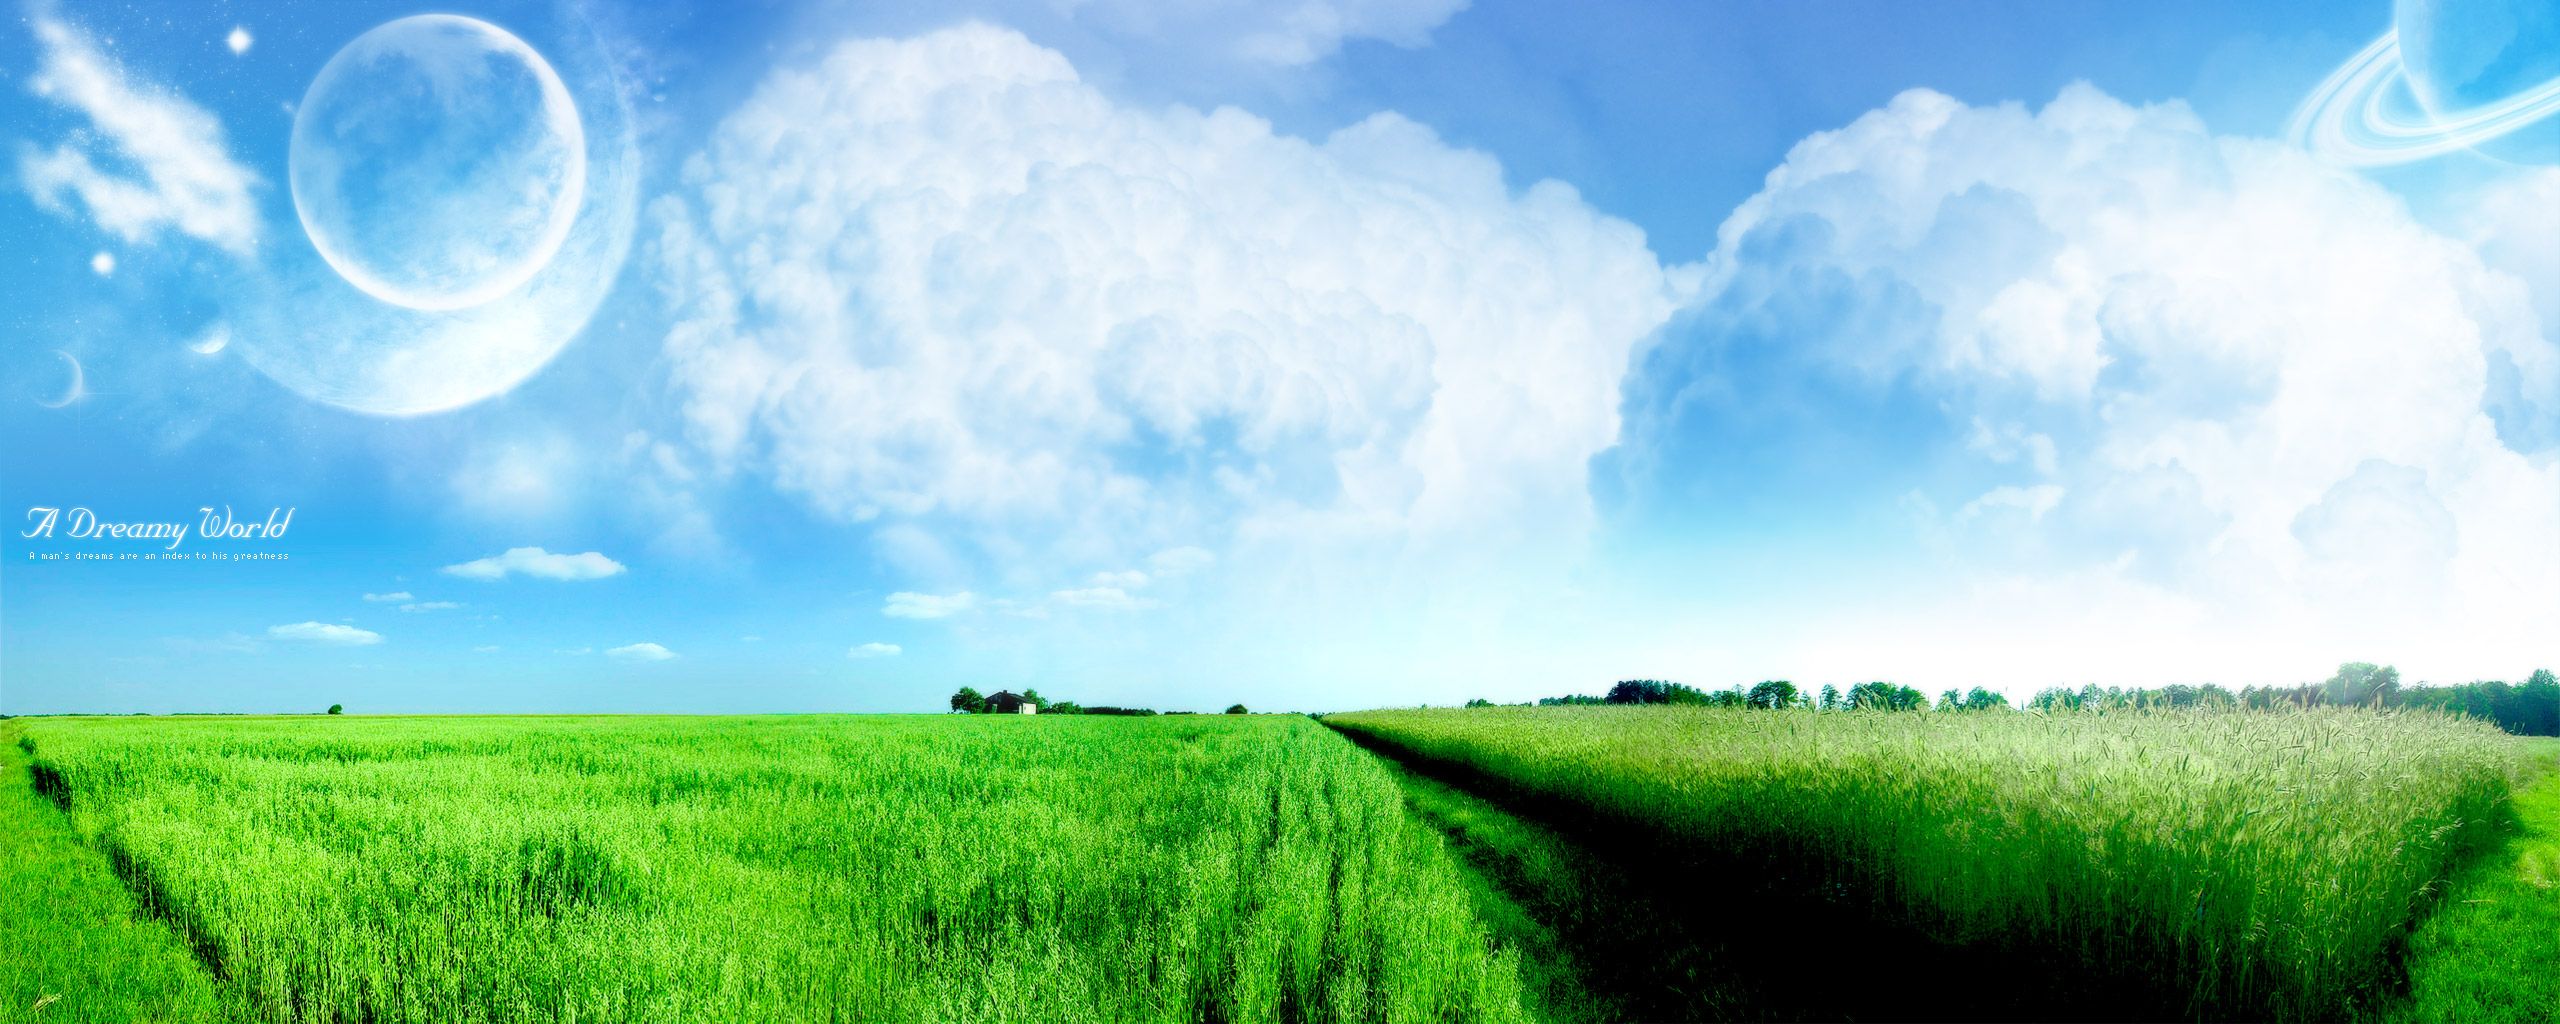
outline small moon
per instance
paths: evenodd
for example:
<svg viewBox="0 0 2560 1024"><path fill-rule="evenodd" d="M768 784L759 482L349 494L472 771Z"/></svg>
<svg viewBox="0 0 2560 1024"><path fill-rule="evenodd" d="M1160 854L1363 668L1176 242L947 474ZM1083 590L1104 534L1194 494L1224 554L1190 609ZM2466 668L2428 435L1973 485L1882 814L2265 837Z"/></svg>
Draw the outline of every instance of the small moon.
<svg viewBox="0 0 2560 1024"><path fill-rule="evenodd" d="M209 356L220 353L230 344L231 332L227 324L215 324L187 346L189 350L199 355Z"/></svg>
<svg viewBox="0 0 2560 1024"><path fill-rule="evenodd" d="M577 217L587 180L585 129L575 102L553 67L525 41L488 22L455 14L403 17L374 27L340 49L313 80L297 109L287 155L289 183L297 214L316 251L350 284L384 302L419 310L446 311L482 305L525 284L557 254Z"/></svg>
<svg viewBox="0 0 2560 1024"><path fill-rule="evenodd" d="M57 349L52 352L69 365L71 376L66 388L61 397L53 401L36 400L36 404L46 409L61 409L80 399L86 394L85 385L85 376L81 365L76 358L65 351Z"/></svg>

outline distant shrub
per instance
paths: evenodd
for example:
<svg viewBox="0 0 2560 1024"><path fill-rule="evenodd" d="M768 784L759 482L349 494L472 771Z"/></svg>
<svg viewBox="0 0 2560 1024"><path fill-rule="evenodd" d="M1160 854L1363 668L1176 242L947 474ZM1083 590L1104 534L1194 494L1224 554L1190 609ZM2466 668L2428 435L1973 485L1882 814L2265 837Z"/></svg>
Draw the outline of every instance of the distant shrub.
<svg viewBox="0 0 2560 1024"><path fill-rule="evenodd" d="M1242 715L1250 713L1244 704L1238 703L1231 705L1225 709L1224 714L1233 715Z"/></svg>
<svg viewBox="0 0 2560 1024"><path fill-rule="evenodd" d="M327 709L326 714L331 715L339 715L343 714L343 704L332 704Z"/></svg>

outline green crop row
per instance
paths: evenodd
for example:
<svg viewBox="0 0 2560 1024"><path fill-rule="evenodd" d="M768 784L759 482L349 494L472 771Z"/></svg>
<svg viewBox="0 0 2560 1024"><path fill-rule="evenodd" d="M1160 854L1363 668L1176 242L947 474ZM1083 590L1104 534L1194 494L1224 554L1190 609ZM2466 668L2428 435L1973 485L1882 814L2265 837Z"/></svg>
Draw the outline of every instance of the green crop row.
<svg viewBox="0 0 2560 1024"><path fill-rule="evenodd" d="M29 726L39 779L154 913L172 922L259 1019L274 1021L1513 1020L1523 1016L1515 955L1494 948L1439 837L1406 817L1395 780L1373 759L1305 718L1050 719L1001 718L61 720Z"/></svg>
<svg viewBox="0 0 2560 1024"><path fill-rule="evenodd" d="M1774 712L1677 707L1562 707L1368 712L1327 717L1327 723L1503 794L1705 854L1732 877L1682 879L1678 884L1709 888L1743 878L1851 905L1869 920L1950 948L1996 953L2003 970L1968 984L2032 984L2121 1002L2087 1008L2112 1015L2324 1019L2358 1013L2388 996L2398 949L2459 863L2495 836L2507 810L2513 746L2488 725L2429 713L2132 711L1994 715Z"/></svg>

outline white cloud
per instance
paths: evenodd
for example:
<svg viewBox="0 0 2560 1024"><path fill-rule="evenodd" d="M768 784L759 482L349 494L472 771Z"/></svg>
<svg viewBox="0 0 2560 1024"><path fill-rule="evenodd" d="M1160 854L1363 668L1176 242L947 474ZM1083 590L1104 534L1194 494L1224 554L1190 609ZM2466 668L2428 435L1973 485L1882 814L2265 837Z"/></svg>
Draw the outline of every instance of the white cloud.
<svg viewBox="0 0 2560 1024"><path fill-rule="evenodd" d="M490 581L502 579L511 574L561 581L593 580L613 576L626 571L623 565L597 552L574 554L555 554L538 547L517 547L498 555L444 567L444 573L475 580Z"/></svg>
<svg viewBox="0 0 2560 1024"><path fill-rule="evenodd" d="M402 612L415 613L457 609L464 606L460 603L449 601L429 601L410 603L401 605L398 610Z"/></svg>
<svg viewBox="0 0 2560 1024"><path fill-rule="evenodd" d="M2513 340L2560 339L2560 167L2521 168L2492 181L2461 198L2454 216L2456 235L2471 243L2488 266L2511 276L2513 287L2524 290L2535 322L2531 327L2489 331L2489 412L2507 443L2526 452L2544 453L2560 447L2560 364L2560 346L2500 343Z"/></svg>
<svg viewBox="0 0 2560 1024"><path fill-rule="evenodd" d="M362 599L367 602L378 603L393 603L414 601L414 596L406 591L396 591L387 593L366 593L362 595Z"/></svg>
<svg viewBox="0 0 2560 1024"><path fill-rule="evenodd" d="M368 630L345 625L307 621L301 623L272 626L266 631L269 637L280 640L351 646L379 645L384 639L380 634Z"/></svg>
<svg viewBox="0 0 2560 1024"><path fill-rule="evenodd" d="M656 269L676 321L663 346L690 440L716 479L753 471L839 520L920 523L1017 567L1025 551L1086 563L1140 557L1174 535L1284 545L1324 538L1431 538L1464 548L1491 534L1515 551L1572 549L1591 525L1586 463L1617 435L1617 387L1632 347L1669 316L1673 291L1635 227L1598 214L1558 182L1513 191L1492 158L1447 146L1422 125L1384 113L1314 142L1285 136L1246 112L1122 107L1082 81L1063 58L1004 30L971 25L904 41L850 42L815 69L776 72L684 168L684 193L657 201Z"/></svg>
<svg viewBox="0 0 2560 1024"><path fill-rule="evenodd" d="M1129 590L1139 589L1148 585L1152 580L1146 572L1134 570L1096 572L1090 580L1095 586Z"/></svg>
<svg viewBox="0 0 2560 1024"><path fill-rule="evenodd" d="M1827 378L1854 395L1906 388L1954 422L1945 437L1896 437L1914 465L1950 465L1938 497L1967 504L1952 519L1953 554L1975 572L1949 579L1954 592L1866 636L1977 657L1986 638L2038 637L2025 672L2071 663L2149 666L2159 677L2245 677L2275 657L2306 673L2345 654L2406 657L2454 673L2529 662L2560 609L2560 465L2530 455L2482 402L2501 391L2548 423L2560 358L2514 277L2491 271L2471 247L2427 230L2385 189L2272 142L2213 137L2183 105L2133 107L2078 85L2041 110L1970 106L1917 90L1839 130L1804 139L1723 227L1696 320L1649 370L1702 366L1785 381ZM1675 375L1642 386L1654 395L1676 394L1699 380ZM1752 393L1754 378L1709 380L1722 393ZM1758 336L1784 343L1696 356ZM1642 424L1649 435L1683 431L1669 419Z"/></svg>
<svg viewBox="0 0 2560 1024"><path fill-rule="evenodd" d="M462 508L492 521L547 517L567 506L590 459L564 436L536 432L527 436L488 438L475 445L460 462L447 482Z"/></svg>
<svg viewBox="0 0 2560 1024"><path fill-rule="evenodd" d="M605 655L618 660L636 662L657 662L669 660L679 657L676 653L654 642L641 642L606 650Z"/></svg>
<svg viewBox="0 0 2560 1024"><path fill-rule="evenodd" d="M1126 611L1149 607L1153 603L1134 597L1119 587L1097 586L1088 588L1066 589L1051 592L1052 601L1069 607L1108 611Z"/></svg>
<svg viewBox="0 0 2560 1024"><path fill-rule="evenodd" d="M902 652L901 645L878 642L869 642L850 648L847 653L848 658L859 659L899 656Z"/></svg>
<svg viewBox="0 0 2560 1024"><path fill-rule="evenodd" d="M251 192L259 177L230 157L218 119L172 90L132 77L82 32L59 20L39 15L32 23L44 57L31 83L36 95L83 114L95 129L46 152L24 146L19 155L19 173L30 195L47 210L66 213L65 194L77 197L99 228L140 244L167 227L244 256L255 250L260 224ZM92 143L115 159L136 168L139 178L122 177L99 167Z"/></svg>
<svg viewBox="0 0 2560 1024"><path fill-rule="evenodd" d="M1206 550L1195 546L1185 546L1160 551L1149 558L1149 565L1157 578L1170 578L1182 576L1204 569L1215 562L1215 556Z"/></svg>
<svg viewBox="0 0 2560 1024"><path fill-rule="evenodd" d="M974 593L963 591L945 595L902 591L890 594L883 605L882 614L889 617L915 619L939 619L954 616L974 609L979 601Z"/></svg>

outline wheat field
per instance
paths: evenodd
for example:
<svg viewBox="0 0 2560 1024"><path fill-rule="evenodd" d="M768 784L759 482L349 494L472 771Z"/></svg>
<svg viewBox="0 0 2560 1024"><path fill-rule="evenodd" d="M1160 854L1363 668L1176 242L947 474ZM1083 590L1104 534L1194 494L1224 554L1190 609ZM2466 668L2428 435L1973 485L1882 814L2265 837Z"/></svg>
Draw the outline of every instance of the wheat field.
<svg viewBox="0 0 2560 1024"><path fill-rule="evenodd" d="M1477 923L1440 837L1407 818L1394 780L1376 760L1304 717L1006 718L819 717L753 718L323 718L35 721L24 728L38 787L67 806L74 830L107 853L147 910L171 922L251 1021L855 1021L1515 1020L1523 1017L1517 964ZM46 1019L81 1019L77 990Z"/></svg>
<svg viewBox="0 0 2560 1024"><path fill-rule="evenodd" d="M2389 999L2396 951L2456 868L2500 832L2515 764L2512 743L2485 724L2427 713L2114 711L2065 714L1748 711L1676 706L1382 711L1330 716L1326 722L1409 758L1459 773L1481 789L1707 851L1726 877L1698 877L1690 885L1726 885L1736 877L1854 905L1868 920L1905 927L1935 944L1986 953L1984 985L2031 984L2118 1000L2109 1012L2186 1017L2337 1019Z"/></svg>

